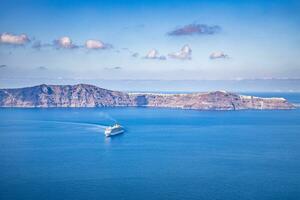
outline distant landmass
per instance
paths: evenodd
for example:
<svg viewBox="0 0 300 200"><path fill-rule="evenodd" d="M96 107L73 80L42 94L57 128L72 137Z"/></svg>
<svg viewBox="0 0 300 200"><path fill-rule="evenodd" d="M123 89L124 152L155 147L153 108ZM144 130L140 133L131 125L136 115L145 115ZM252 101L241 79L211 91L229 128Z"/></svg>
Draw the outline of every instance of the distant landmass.
<svg viewBox="0 0 300 200"><path fill-rule="evenodd" d="M0 89L0 107L85 107L114 107L121 106L126 107L130 106L141 107L152 107L175 108L187 109L208 110L232 110L255 109L292 109L296 107L283 98L265 98L243 95L222 91L199 93L175 94L149 93L132 93L109 90L86 84L68 85L47 85L43 84L38 86L12 89Z"/></svg>

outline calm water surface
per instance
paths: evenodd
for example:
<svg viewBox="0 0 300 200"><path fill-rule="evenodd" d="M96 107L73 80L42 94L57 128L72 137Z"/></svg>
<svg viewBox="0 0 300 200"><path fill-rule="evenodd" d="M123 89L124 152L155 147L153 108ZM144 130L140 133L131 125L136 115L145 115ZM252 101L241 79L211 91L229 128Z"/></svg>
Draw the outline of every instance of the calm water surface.
<svg viewBox="0 0 300 200"><path fill-rule="evenodd" d="M223 199L233 200L248 199L300 199L300 110L280 111L202 111L167 109L128 108L105 108L103 109L0 109L0 199L140 199ZM104 125L113 123L112 117L117 120L128 130L125 134L108 139L103 136ZM289 94L285 96L296 103L300 102L300 94Z"/></svg>

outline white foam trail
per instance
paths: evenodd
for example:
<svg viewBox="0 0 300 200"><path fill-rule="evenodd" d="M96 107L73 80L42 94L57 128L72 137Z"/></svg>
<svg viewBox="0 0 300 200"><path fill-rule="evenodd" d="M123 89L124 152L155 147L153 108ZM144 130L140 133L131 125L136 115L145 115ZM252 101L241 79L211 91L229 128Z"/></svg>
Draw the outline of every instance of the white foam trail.
<svg viewBox="0 0 300 200"><path fill-rule="evenodd" d="M95 127L104 129L108 127L108 126L97 124L91 123L77 122L61 121L54 121L48 120L50 121L44 121L47 122L53 122L57 123L70 124L78 125L89 126L93 126Z"/></svg>
<svg viewBox="0 0 300 200"><path fill-rule="evenodd" d="M64 121L48 120L15 120L18 121L25 121L40 122L53 123L68 124L79 125L83 126L87 126L91 127L91 126L99 128L104 129L108 127L107 125L97 124L92 123L78 122Z"/></svg>
<svg viewBox="0 0 300 200"><path fill-rule="evenodd" d="M294 103L293 105L298 108L300 108L300 103Z"/></svg>

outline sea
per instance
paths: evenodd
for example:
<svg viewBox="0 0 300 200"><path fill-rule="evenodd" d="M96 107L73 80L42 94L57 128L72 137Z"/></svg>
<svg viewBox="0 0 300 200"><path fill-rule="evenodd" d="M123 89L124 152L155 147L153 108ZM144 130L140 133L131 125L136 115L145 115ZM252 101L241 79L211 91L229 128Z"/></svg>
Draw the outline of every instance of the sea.
<svg viewBox="0 0 300 200"><path fill-rule="evenodd" d="M79 199L89 200L93 199L106 200L202 200L300 200L300 109L290 110L254 110L232 111L206 111L136 107L126 108L0 108L0 199L6 200L15 199L26 200ZM120 123L126 129L126 133L107 139L103 134L105 127L116 122ZM279 96L299 105L300 101L300 93L261 93L257 96Z"/></svg>

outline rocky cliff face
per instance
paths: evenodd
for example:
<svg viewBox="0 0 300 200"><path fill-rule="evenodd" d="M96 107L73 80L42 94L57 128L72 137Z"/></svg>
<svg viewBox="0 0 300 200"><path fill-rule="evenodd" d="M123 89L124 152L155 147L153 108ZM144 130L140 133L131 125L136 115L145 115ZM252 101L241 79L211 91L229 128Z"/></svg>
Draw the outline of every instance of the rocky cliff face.
<svg viewBox="0 0 300 200"><path fill-rule="evenodd" d="M212 110L231 110L254 109L293 109L294 105L288 102L283 98L264 98L249 96L239 95L232 93L225 92L219 91L214 92L204 93L178 94L135 94L137 99L143 97L143 101L145 106L156 107L167 107L187 109Z"/></svg>
<svg viewBox="0 0 300 200"><path fill-rule="evenodd" d="M293 105L282 98L263 98L248 96L244 96L220 91L207 93L177 94L167 94L127 93L103 89L95 86L83 84L73 85L74 86L66 85L62 86L58 85L41 85L32 87L16 89L0 89L0 107L97 107L120 106L138 106L159 107L206 110L230 110L253 109L293 109L295 105Z"/></svg>

